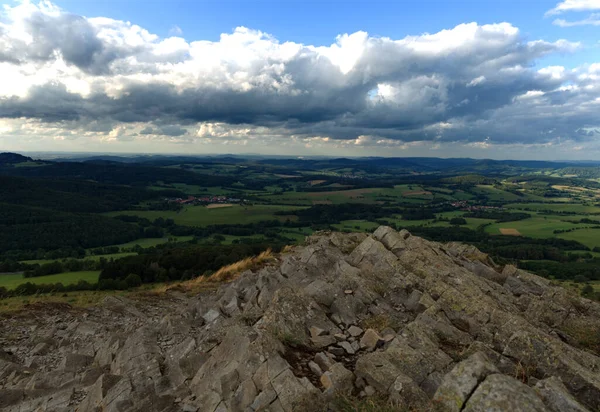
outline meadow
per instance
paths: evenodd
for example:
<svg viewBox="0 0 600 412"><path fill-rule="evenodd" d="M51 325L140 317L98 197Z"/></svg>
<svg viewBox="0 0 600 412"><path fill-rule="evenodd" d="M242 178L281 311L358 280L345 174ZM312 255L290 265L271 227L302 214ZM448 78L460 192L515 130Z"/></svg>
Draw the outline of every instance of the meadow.
<svg viewBox="0 0 600 412"><path fill-rule="evenodd" d="M4 287L9 290L15 288L20 284L27 282L30 282L34 284L50 284L61 283L66 286L66 285L75 284L82 280L86 281L92 284L97 283L100 271L81 271L79 272L67 272L58 274L28 278L24 278L22 274L0 274L0 287Z"/></svg>
<svg viewBox="0 0 600 412"><path fill-rule="evenodd" d="M109 216L126 215L131 215L154 220L161 217L165 219L173 219L176 224L186 226L196 226L200 227L209 225L222 224L243 224L275 219L284 221L288 218L293 219L293 216L287 216L275 215L275 212L284 211L291 211L299 209L299 207L280 205L235 205L231 207L210 209L203 206L187 206L179 211L121 211L108 213ZM129 243L136 243L136 241Z"/></svg>

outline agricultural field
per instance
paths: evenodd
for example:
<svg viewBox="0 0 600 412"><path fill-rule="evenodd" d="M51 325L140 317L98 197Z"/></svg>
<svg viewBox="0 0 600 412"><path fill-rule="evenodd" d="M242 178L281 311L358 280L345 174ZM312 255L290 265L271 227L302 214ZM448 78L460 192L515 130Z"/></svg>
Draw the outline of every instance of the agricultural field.
<svg viewBox="0 0 600 412"><path fill-rule="evenodd" d="M125 211L111 212L107 214L108 216L127 215L136 216L152 220L159 218L169 219L173 219L176 224L186 226L203 226L219 224L242 224L251 223L268 220L280 220L293 219L293 216L277 215L274 212L291 211L299 209L298 207L279 205L234 205L231 207L210 209L204 206L187 206L179 211Z"/></svg>
<svg viewBox="0 0 600 412"><path fill-rule="evenodd" d="M143 238L139 239L129 242L112 246L118 246L120 250L126 249L130 249L134 247L139 246L143 248L147 248L156 246L165 243L169 241L168 237L162 238ZM193 239L193 236L171 236L170 238L175 240L179 242L185 242ZM97 255L100 256L104 256L108 258L112 255ZM92 256L89 257L92 258Z"/></svg>
<svg viewBox="0 0 600 412"><path fill-rule="evenodd" d="M27 278L24 278L22 274L0 274L0 287L4 287L9 290L15 288L20 284L28 282L35 284L50 284L61 283L66 286L66 285L75 284L82 280L89 282L90 284L94 284L97 282L100 271L81 271L79 272L68 272L52 275Z"/></svg>

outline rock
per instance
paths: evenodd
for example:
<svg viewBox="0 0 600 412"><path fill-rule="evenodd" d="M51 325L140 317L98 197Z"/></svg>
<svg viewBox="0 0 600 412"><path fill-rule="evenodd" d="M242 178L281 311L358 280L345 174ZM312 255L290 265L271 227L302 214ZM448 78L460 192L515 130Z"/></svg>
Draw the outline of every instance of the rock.
<svg viewBox="0 0 600 412"><path fill-rule="evenodd" d="M355 351L351 344L348 342L339 342L338 345L342 348L350 355L354 355L355 353Z"/></svg>
<svg viewBox="0 0 600 412"><path fill-rule="evenodd" d="M315 348L323 348L332 345L336 343L336 339L334 336L328 335L323 335L321 336L311 337L310 341Z"/></svg>
<svg viewBox="0 0 600 412"><path fill-rule="evenodd" d="M62 365L61 363L61 368L66 372L77 372L86 367L92 363L94 359L92 356L83 355L74 353L69 353L64 359Z"/></svg>
<svg viewBox="0 0 600 412"><path fill-rule="evenodd" d="M346 354L346 352L343 348L339 347L330 347L326 350L332 354L336 356L342 356Z"/></svg>
<svg viewBox="0 0 600 412"><path fill-rule="evenodd" d="M348 332L351 336L356 337L360 336L363 332L363 329L360 328L356 326L353 325L348 328Z"/></svg>
<svg viewBox="0 0 600 412"><path fill-rule="evenodd" d="M347 295L349 295L353 294L353 290L349 289L345 289L347 290L344 290L344 293Z"/></svg>
<svg viewBox="0 0 600 412"><path fill-rule="evenodd" d="M220 313L218 310L214 309L210 309L209 311L205 313L202 317L206 323L211 323L215 321L220 315Z"/></svg>
<svg viewBox="0 0 600 412"><path fill-rule="evenodd" d="M273 388L277 394L279 400L284 411L291 412L294 410L294 404L300 399L310 396L314 396L314 393L319 392L309 383L301 383L293 374L291 370L287 369L276 377L272 382Z"/></svg>
<svg viewBox="0 0 600 412"><path fill-rule="evenodd" d="M260 394L258 394L250 406L251 409L256 412L265 411L268 407L276 398L277 394L270 384L269 387L265 388Z"/></svg>
<svg viewBox="0 0 600 412"><path fill-rule="evenodd" d="M257 396L257 389L252 380L251 379L247 379L239 385L233 396L231 403L230 410L243 412L251 405Z"/></svg>
<svg viewBox="0 0 600 412"><path fill-rule="evenodd" d="M385 342L383 339L375 330L371 329L367 329L364 334L360 341L360 347L370 350L374 349Z"/></svg>
<svg viewBox="0 0 600 412"><path fill-rule="evenodd" d="M448 411L461 411L465 403L478 385L490 374L499 373L498 369L494 366L483 352L477 352L465 360L457 364L444 378L433 398L434 403L441 405Z"/></svg>
<svg viewBox="0 0 600 412"><path fill-rule="evenodd" d="M328 371L333 364L334 363L325 353L321 352L315 355L314 362L319 366L322 371Z"/></svg>
<svg viewBox="0 0 600 412"><path fill-rule="evenodd" d="M533 389L510 377L500 374L492 374L487 377L477 388L469 398L463 410L467 412L508 411L524 411L541 412L547 410L542 402Z"/></svg>
<svg viewBox="0 0 600 412"><path fill-rule="evenodd" d="M283 412L308 409L325 410L336 392L362 397L375 396L397 410L430 410L433 406L449 410L534 410L570 411L595 410L600 398L600 357L580 337L592 337L600 328L600 304L577 296L534 275L506 265L501 274L492 260L474 247L457 243L439 244L382 226L372 235L316 232L306 243L280 255L262 269L242 272L239 277L192 297L180 292L175 284L159 299L130 300L116 296L108 298L99 306L80 309L33 306L18 315L4 314L0 339L0 408L3 412L40 411L143 411L147 412L206 411ZM388 328L363 331L358 325L371 319Z"/></svg>
<svg viewBox="0 0 600 412"><path fill-rule="evenodd" d="M407 410L428 410L431 402L425 392L409 377L402 374L395 379L389 390L389 401L398 408L404 408Z"/></svg>
<svg viewBox="0 0 600 412"><path fill-rule="evenodd" d="M536 382L535 389L546 406L553 412L585 412L589 410L580 404L568 391L560 379L555 376Z"/></svg>
<svg viewBox="0 0 600 412"><path fill-rule="evenodd" d="M37 355L46 355L51 348L50 345L44 342L42 342L38 344L34 347L34 349L29 353L34 356Z"/></svg>
<svg viewBox="0 0 600 412"><path fill-rule="evenodd" d="M106 396L109 390L123 378L119 376L107 374L108 375L101 375L90 388L85 398L79 406L79 411L92 411L101 407Z"/></svg>
<svg viewBox="0 0 600 412"><path fill-rule="evenodd" d="M311 326L309 329L309 330L311 337L312 338L316 338L324 335L328 335L328 331L327 331L316 326Z"/></svg>
<svg viewBox="0 0 600 412"><path fill-rule="evenodd" d="M323 386L326 390L330 390L337 393L348 394L353 390L354 374L343 366L341 363L334 363L332 367L321 376L320 381Z"/></svg>
<svg viewBox="0 0 600 412"><path fill-rule="evenodd" d="M321 368L317 363L313 361L309 361L308 366L309 368L315 375L320 377L323 373L322 369Z"/></svg>

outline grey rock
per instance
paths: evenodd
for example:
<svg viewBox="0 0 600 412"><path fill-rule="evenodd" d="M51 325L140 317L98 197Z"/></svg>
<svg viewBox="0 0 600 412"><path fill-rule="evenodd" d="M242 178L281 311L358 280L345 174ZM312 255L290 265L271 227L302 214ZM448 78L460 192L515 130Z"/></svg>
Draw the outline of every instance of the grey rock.
<svg viewBox="0 0 600 412"><path fill-rule="evenodd" d="M353 325L348 328L348 332L351 336L356 337L360 336L364 331L360 328L356 326Z"/></svg>
<svg viewBox="0 0 600 412"><path fill-rule="evenodd" d="M555 377L551 377L537 382L534 388L541 398L546 406L553 412L585 412L589 410L579 403L569 392L559 378Z"/></svg>
<svg viewBox="0 0 600 412"><path fill-rule="evenodd" d="M371 329L367 329L364 334L360 341L361 348L365 348L370 350L374 349L385 342L383 339L375 330Z"/></svg>
<svg viewBox="0 0 600 412"><path fill-rule="evenodd" d="M478 352L456 365L444 378L433 398L434 403L441 405L448 411L461 411L465 403L478 385L490 374L499 373L498 369L495 367L483 352Z"/></svg>
<svg viewBox="0 0 600 412"><path fill-rule="evenodd" d="M494 374L487 377L477 388L468 400L463 410L466 412L511 411L532 411L537 412L548 411L533 389L514 379L505 375L499 374Z"/></svg>

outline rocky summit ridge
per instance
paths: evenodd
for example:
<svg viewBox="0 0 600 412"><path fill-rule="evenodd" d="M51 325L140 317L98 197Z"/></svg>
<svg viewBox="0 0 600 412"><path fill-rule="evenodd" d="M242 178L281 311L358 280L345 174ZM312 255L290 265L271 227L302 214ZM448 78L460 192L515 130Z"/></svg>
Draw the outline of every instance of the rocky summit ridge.
<svg viewBox="0 0 600 412"><path fill-rule="evenodd" d="M492 411L595 411L600 406L600 305L574 295L546 280L508 265L501 268L474 247L456 243L436 243L382 226L371 235L323 232L307 238L305 246L298 246L278 256L276 262L253 272L249 270L218 288L192 297L173 289L157 299L130 300L112 295L100 305L85 309L47 307L3 318L0 336L0 411L209 411L299 411L360 410L361 404L379 405L387 410Z"/></svg>

